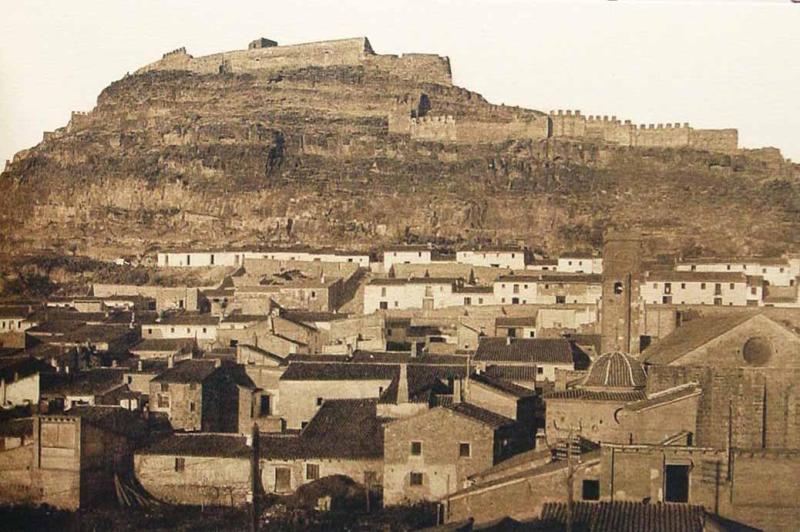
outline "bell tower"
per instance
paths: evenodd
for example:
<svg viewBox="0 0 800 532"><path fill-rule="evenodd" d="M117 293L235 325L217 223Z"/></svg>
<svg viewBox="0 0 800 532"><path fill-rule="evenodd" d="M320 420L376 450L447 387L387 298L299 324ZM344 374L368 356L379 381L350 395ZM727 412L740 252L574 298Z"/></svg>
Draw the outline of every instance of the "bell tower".
<svg viewBox="0 0 800 532"><path fill-rule="evenodd" d="M620 351L624 353L639 354L639 329L641 313L640 285L641 279L642 238L640 233L611 230L606 234L603 252L603 269L601 317L601 352Z"/></svg>

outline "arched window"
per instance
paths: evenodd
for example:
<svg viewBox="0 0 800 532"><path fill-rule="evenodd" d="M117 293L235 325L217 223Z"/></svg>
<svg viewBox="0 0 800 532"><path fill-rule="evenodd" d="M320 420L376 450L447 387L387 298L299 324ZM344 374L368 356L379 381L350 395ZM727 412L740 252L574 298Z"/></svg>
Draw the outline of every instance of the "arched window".
<svg viewBox="0 0 800 532"><path fill-rule="evenodd" d="M614 294L622 294L623 292L623 283L617 280L614 284L613 291L614 289Z"/></svg>

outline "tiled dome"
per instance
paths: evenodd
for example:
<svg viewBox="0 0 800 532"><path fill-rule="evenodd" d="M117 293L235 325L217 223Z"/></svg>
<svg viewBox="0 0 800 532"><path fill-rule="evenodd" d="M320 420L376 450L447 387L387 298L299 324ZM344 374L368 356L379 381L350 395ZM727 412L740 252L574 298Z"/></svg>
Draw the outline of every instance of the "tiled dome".
<svg viewBox="0 0 800 532"><path fill-rule="evenodd" d="M642 365L635 357L618 352L610 352L598 357L592 364L587 375L582 384L584 388L638 389L644 387L646 383L646 374Z"/></svg>

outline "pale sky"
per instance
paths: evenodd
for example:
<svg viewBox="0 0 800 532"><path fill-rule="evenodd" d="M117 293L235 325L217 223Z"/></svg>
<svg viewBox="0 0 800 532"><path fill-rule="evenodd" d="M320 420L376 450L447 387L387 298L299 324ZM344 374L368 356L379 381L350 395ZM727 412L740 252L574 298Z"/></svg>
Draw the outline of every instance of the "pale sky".
<svg viewBox="0 0 800 532"><path fill-rule="evenodd" d="M43 131L66 125L71 110L90 111L102 89L125 74L160 58L161 54L184 45L193 56L244 48L253 38L264 36L285 44L367 35L377 53L427 52L450 56L455 83L484 95L489 101L548 111L552 109L579 109L585 114L612 115L638 123L689 122L696 128L738 127L741 147L773 146L800 162L800 5L786 0L739 2L682 1L493 1L431 0L400 2L338 0L299 2L271 0L254 1L82 0L0 0L0 164L19 150L39 143Z"/></svg>

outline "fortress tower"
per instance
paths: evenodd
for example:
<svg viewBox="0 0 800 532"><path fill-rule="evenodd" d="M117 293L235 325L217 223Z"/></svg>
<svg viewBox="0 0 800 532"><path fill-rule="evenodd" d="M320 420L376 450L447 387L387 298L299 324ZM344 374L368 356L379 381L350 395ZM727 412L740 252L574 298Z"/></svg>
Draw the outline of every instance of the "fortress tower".
<svg viewBox="0 0 800 532"><path fill-rule="evenodd" d="M640 350L638 333L641 314L640 295L642 239L638 232L626 232L610 231L606 234L603 253L603 283L601 315L601 352L620 351L625 353L638 354Z"/></svg>

